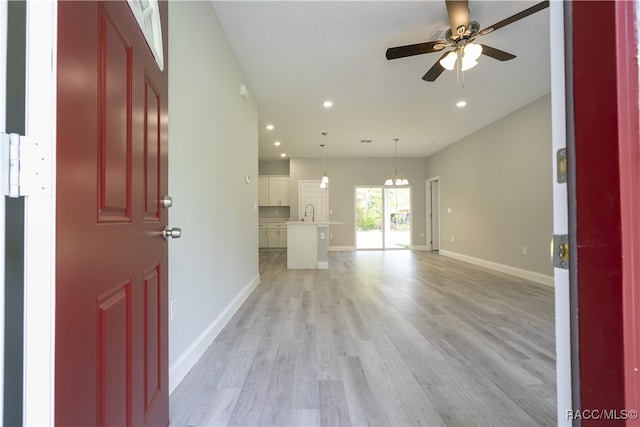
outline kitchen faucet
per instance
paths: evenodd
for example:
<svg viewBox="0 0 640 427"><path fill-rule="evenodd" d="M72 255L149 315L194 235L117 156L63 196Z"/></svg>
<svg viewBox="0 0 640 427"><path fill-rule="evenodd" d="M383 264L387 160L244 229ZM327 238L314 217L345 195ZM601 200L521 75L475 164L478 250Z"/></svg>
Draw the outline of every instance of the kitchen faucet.
<svg viewBox="0 0 640 427"><path fill-rule="evenodd" d="M306 218L307 216L307 211L309 206L311 207L312 211L312 222L315 222L315 208L313 204L307 204L305 207L304 217Z"/></svg>

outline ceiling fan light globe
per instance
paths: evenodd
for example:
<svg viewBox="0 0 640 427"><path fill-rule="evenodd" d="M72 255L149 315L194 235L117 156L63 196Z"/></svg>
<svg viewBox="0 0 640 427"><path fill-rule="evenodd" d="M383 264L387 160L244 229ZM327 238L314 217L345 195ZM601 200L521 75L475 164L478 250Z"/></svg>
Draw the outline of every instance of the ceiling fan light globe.
<svg viewBox="0 0 640 427"><path fill-rule="evenodd" d="M457 58L457 54L456 51L450 51L445 57L440 60L440 65L444 68L448 70L453 70L455 66Z"/></svg>
<svg viewBox="0 0 640 427"><path fill-rule="evenodd" d="M401 184L399 185L408 185L409 183L407 179L405 178L404 177L401 181Z"/></svg>
<svg viewBox="0 0 640 427"><path fill-rule="evenodd" d="M321 182L325 184L329 183L329 180L326 174L322 177L322 178Z"/></svg>
<svg viewBox="0 0 640 427"><path fill-rule="evenodd" d="M320 188L323 189L327 188L327 183L323 182L320 183Z"/></svg>
<svg viewBox="0 0 640 427"><path fill-rule="evenodd" d="M479 58L482 53L482 46L478 44L472 43L468 43L464 48L463 63L465 59L467 59L472 61L476 61Z"/></svg>
<svg viewBox="0 0 640 427"><path fill-rule="evenodd" d="M388 186L393 185L393 181L389 176L384 183L384 185Z"/></svg>
<svg viewBox="0 0 640 427"><path fill-rule="evenodd" d="M463 57L462 60L461 71L465 71L470 69L474 67L478 64L477 61L473 60L470 60L465 57Z"/></svg>

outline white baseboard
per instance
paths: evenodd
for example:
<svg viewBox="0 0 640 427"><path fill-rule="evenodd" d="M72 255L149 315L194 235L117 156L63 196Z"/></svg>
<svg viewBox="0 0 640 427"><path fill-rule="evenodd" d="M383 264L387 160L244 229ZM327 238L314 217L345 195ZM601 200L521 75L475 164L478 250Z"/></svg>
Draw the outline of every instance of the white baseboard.
<svg viewBox="0 0 640 427"><path fill-rule="evenodd" d="M522 269L477 258L441 249L438 251L441 255L460 260L469 263L518 277L540 284L553 287L554 285L554 277Z"/></svg>
<svg viewBox="0 0 640 427"><path fill-rule="evenodd" d="M410 248L413 250L423 250L425 251L430 250L430 247L426 245L414 245Z"/></svg>
<svg viewBox="0 0 640 427"><path fill-rule="evenodd" d="M356 250L356 247L352 246L329 246L328 249L328 251L352 251Z"/></svg>
<svg viewBox="0 0 640 427"><path fill-rule="evenodd" d="M240 307L257 286L260 282L260 277L258 273L243 290L242 289L224 310L220 314L195 340L178 358L169 368L169 393L171 394L197 362Z"/></svg>
<svg viewBox="0 0 640 427"><path fill-rule="evenodd" d="M329 265L327 261L318 261L317 264L317 269L328 269Z"/></svg>

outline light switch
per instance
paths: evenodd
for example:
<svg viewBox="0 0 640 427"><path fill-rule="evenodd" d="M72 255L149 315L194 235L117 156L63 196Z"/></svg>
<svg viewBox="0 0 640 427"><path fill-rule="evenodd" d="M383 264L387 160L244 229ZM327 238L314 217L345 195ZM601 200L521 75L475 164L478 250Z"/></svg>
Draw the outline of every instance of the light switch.
<svg viewBox="0 0 640 427"><path fill-rule="evenodd" d="M320 232L320 239L323 240L325 239L325 232Z"/></svg>

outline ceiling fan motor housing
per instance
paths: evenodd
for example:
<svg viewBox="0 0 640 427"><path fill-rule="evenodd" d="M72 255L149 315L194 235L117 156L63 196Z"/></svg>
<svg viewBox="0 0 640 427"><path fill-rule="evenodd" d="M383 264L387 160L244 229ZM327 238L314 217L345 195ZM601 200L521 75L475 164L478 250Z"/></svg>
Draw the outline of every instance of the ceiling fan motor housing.
<svg viewBox="0 0 640 427"><path fill-rule="evenodd" d="M454 36L451 28L448 29L445 35L446 39L449 44L454 45L458 42L462 40L467 40L467 41L476 37L480 29L480 24L475 21L470 21L468 29L463 26L460 26L457 31L459 33Z"/></svg>

